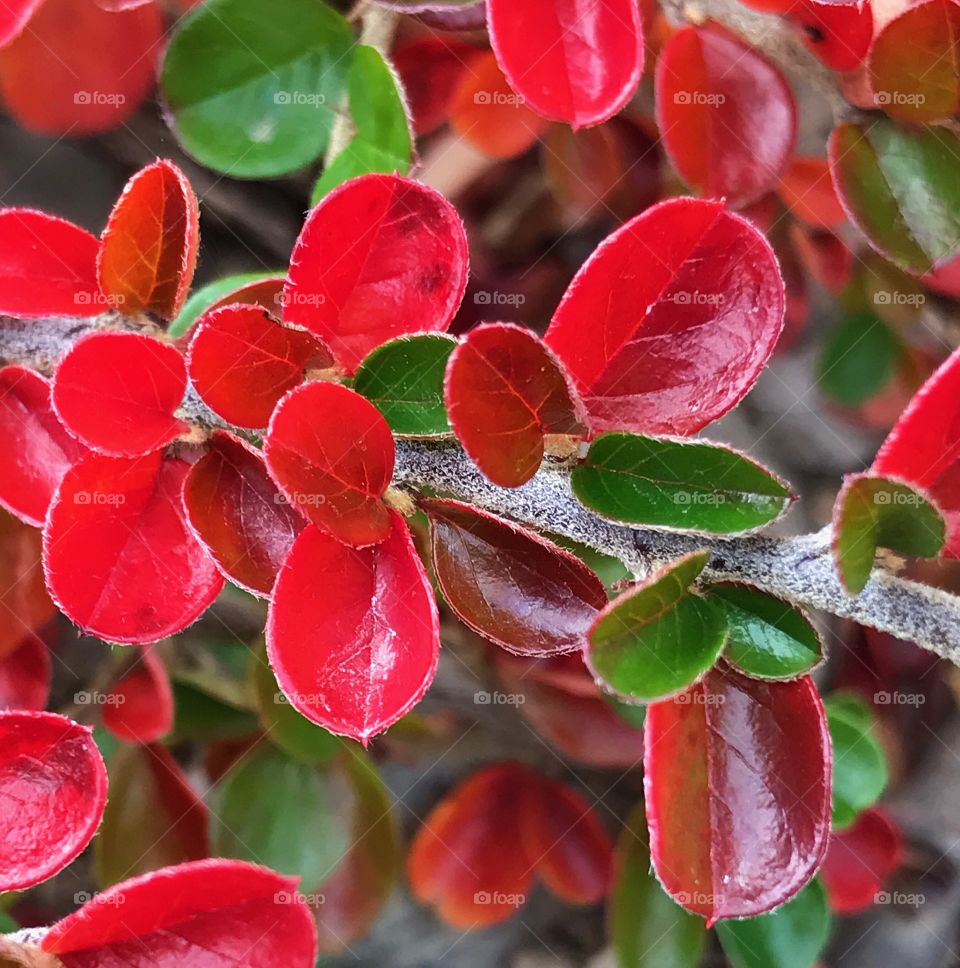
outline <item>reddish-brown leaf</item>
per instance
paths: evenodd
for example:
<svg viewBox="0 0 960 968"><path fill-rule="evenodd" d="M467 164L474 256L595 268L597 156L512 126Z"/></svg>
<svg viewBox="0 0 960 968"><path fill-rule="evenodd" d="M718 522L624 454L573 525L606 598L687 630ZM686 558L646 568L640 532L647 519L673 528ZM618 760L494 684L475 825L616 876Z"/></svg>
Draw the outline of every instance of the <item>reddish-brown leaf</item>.
<svg viewBox="0 0 960 968"><path fill-rule="evenodd" d="M795 251L806 272L819 284L829 291L838 293L850 282L854 267L854 255L840 236L829 231L813 229L796 221L790 226L789 236Z"/></svg>
<svg viewBox="0 0 960 968"><path fill-rule="evenodd" d="M269 597L277 575L296 537L307 523L279 490L270 477L261 453L232 434L217 429L210 440L208 452L191 467L184 482L184 504L189 524L225 576L234 583L257 596Z"/></svg>
<svg viewBox="0 0 960 968"><path fill-rule="evenodd" d="M19 646L24 636L35 631L57 612L46 588L41 561L41 532L0 510L0 657L5 656Z"/></svg>
<svg viewBox="0 0 960 968"><path fill-rule="evenodd" d="M433 564L445 600L463 622L489 640L514 654L542 656L577 650L584 646L586 632L608 600L602 582L580 559L526 529L456 501L432 499L420 502L431 521Z"/></svg>
<svg viewBox="0 0 960 968"><path fill-rule="evenodd" d="M107 693L101 716L104 727L116 737L127 742L146 744L162 739L173 728L174 718L173 696L170 681L163 663L151 647L143 650L136 664L118 679Z"/></svg>
<svg viewBox="0 0 960 968"><path fill-rule="evenodd" d="M845 221L846 215L836 195L827 159L818 157L795 157L782 177L777 190L784 202L795 216L815 228L826 229L835 229Z"/></svg>
<svg viewBox="0 0 960 968"><path fill-rule="evenodd" d="M157 641L188 626L208 607L224 585L222 575L186 523L181 494L188 463L156 453L137 459L121 459L92 454L79 461L64 477L44 526L44 570L49 590L65 614L81 628L109 641L142 644Z"/></svg>
<svg viewBox="0 0 960 968"><path fill-rule="evenodd" d="M835 913L843 915L861 912L872 906L887 877L899 867L902 859L902 838L900 830L882 810L871 808L863 811L849 828L832 833L821 873L830 906Z"/></svg>
<svg viewBox="0 0 960 968"><path fill-rule="evenodd" d="M353 372L369 351L390 339L407 333L447 330L466 288L468 253L463 225L453 206L433 189L397 175L372 174L353 179L330 193L309 215L296 244L283 297L283 319L318 333L344 367Z"/></svg>
<svg viewBox="0 0 960 968"><path fill-rule="evenodd" d="M46 880L74 860L94 836L103 812L106 799L107 777L103 761L92 737L92 729L53 713L30 711L9 711L0 713L0 829L0 891L21 890Z"/></svg>
<svg viewBox="0 0 960 968"><path fill-rule="evenodd" d="M582 435L587 433L581 406L561 364L535 333L508 323L491 323L474 328L455 348L448 361L445 378L445 397L450 423L468 454L492 482L509 488L521 485L534 476L543 460L545 434Z"/></svg>
<svg viewBox="0 0 960 968"><path fill-rule="evenodd" d="M280 687L298 712L332 732L353 737L365 743L403 716L417 703L434 678L439 656L439 620L433 592L402 516L390 511L390 532L385 542L361 551L347 546L309 526L297 538L275 585L266 630L268 653Z"/></svg>
<svg viewBox="0 0 960 968"><path fill-rule="evenodd" d="M140 170L130 179L114 207L103 233L97 268L101 289L123 314L149 312L169 321L175 317L185 301L193 277L199 241L199 212L197 198L182 171L168 160L160 160Z"/></svg>
<svg viewBox="0 0 960 968"><path fill-rule="evenodd" d="M831 749L823 706L810 677L788 682L764 682L748 679L720 665L683 695L650 705L645 724L645 791L652 860L660 881L679 904L713 922L721 918L758 916L789 899L811 878L823 859L830 829Z"/></svg>
<svg viewBox="0 0 960 968"><path fill-rule="evenodd" d="M0 658L0 710L16 709L29 710L43 710L48 702L52 676L52 662L49 648L41 636L28 632L10 653Z"/></svg>
<svg viewBox="0 0 960 968"><path fill-rule="evenodd" d="M187 381L185 362L174 345L137 333L115 331L90 333L77 340L61 360L54 374L52 386L52 401L57 417L78 440L99 453L121 457L134 457L149 453L167 444L187 429L187 425L173 415L183 399Z"/></svg>
<svg viewBox="0 0 960 968"><path fill-rule="evenodd" d="M749 222L727 211L721 202L679 197L654 206L621 227L601 244L573 279L554 316L544 339L566 366L586 406L591 431L628 430L650 434L692 434L736 405L752 386L769 357L784 324L784 289L776 259L767 241Z"/></svg>
<svg viewBox="0 0 960 968"><path fill-rule="evenodd" d="M190 378L205 403L226 420L238 426L257 429L266 427L277 403L283 395L301 383L308 369L325 369L333 366L333 358L325 346L312 334L284 326L266 310L257 305L236 303L206 313L198 322L189 348L188 365Z"/></svg>
<svg viewBox="0 0 960 968"><path fill-rule="evenodd" d="M264 454L269 472L285 496L305 517L337 539L357 548L382 542L390 532L390 518L382 497L392 477L395 457L394 439L384 418L371 403L352 390L338 384L314 382L300 386L287 394L276 408L264 441Z"/></svg>

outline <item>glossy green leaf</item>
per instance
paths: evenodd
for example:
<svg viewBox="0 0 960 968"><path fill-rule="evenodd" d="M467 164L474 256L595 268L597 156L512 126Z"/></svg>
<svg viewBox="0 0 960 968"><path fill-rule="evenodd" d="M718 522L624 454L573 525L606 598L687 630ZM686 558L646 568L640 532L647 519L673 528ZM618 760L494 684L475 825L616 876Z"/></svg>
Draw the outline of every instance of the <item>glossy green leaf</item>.
<svg viewBox="0 0 960 968"><path fill-rule="evenodd" d="M708 599L724 608L730 624L729 638L724 651L725 659L748 676L767 679L790 679L807 673L822 660L822 644L819 636L807 617L800 611L781 599L743 584L729 582L711 586Z"/></svg>
<svg viewBox="0 0 960 968"><path fill-rule="evenodd" d="M832 821L835 830L850 826L862 810L874 804L882 794L886 786L888 774L884 753L874 734L872 716L864 702L853 693L842 693L824 699L834 756L833 776Z"/></svg>
<svg viewBox="0 0 960 968"><path fill-rule="evenodd" d="M608 909L610 939L619 968L692 968L699 964L705 946L706 932L704 921L680 907L664 892L651 869L644 807L641 802L629 815L617 845L615 857L615 876Z"/></svg>
<svg viewBox="0 0 960 968"><path fill-rule="evenodd" d="M191 685L174 681L173 688L176 716L172 743L190 740L203 741L234 738L250 734L259 728L258 718L252 712L221 701Z"/></svg>
<svg viewBox="0 0 960 968"><path fill-rule="evenodd" d="M430 333L401 337L385 343L370 353L362 362L355 376L353 388L373 403L381 412L394 433L403 436L426 437L452 433L444 400L443 380L447 361L456 344L456 339L443 334Z"/></svg>
<svg viewBox="0 0 960 968"><path fill-rule="evenodd" d="M342 17L319 0L208 0L184 17L173 32L164 60L161 77L162 92L172 117L173 127L186 150L203 164L234 177L272 177L291 172L315 160L325 148L346 86L353 42L352 30Z"/></svg>
<svg viewBox="0 0 960 968"><path fill-rule="evenodd" d="M312 204L316 204L331 190L351 178L373 172L406 174L411 164L413 141L408 114L400 81L378 51L374 47L358 46L348 76L349 108L355 129L354 137L323 172L314 189Z"/></svg>
<svg viewBox="0 0 960 968"><path fill-rule="evenodd" d="M901 348L900 341L890 327L871 313L858 313L843 320L829 333L823 347L818 366L818 380L821 390L829 397L846 406L858 406L880 392L894 375Z"/></svg>
<svg viewBox="0 0 960 968"><path fill-rule="evenodd" d="M725 610L690 590L691 585L706 565L710 556L709 550L692 553L665 567L609 604L600 614L591 628L585 658L598 683L606 690L627 701L644 702L654 701L681 692L707 672L716 661L727 639L728 623Z"/></svg>
<svg viewBox="0 0 960 968"><path fill-rule="evenodd" d="M188 299L177 317L168 328L168 335L175 337L183 335L198 318L210 307L231 293L246 285L285 274L283 270L238 273L215 280L196 290Z"/></svg>
<svg viewBox="0 0 960 968"><path fill-rule="evenodd" d="M865 124L843 124L834 129L829 142L831 169L837 193L847 214L876 250L906 270L918 274L926 273L936 264L947 261L960 250L960 139L946 128L903 126L885 118Z"/></svg>
<svg viewBox="0 0 960 968"><path fill-rule="evenodd" d="M881 546L906 555L932 557L938 554L946 540L946 522L940 510L924 495L907 484L885 478L862 475L853 475L846 478L836 500L833 517L833 558L844 586L850 594L858 594L867 583L873 566L877 547Z"/></svg>
<svg viewBox="0 0 960 968"><path fill-rule="evenodd" d="M211 844L214 855L237 858L261 864L281 873L301 878L301 892L313 893L332 873L349 845L349 819L342 810L350 795L349 787L340 773L321 769L296 761L279 750L262 745L238 762L216 788L211 811Z"/></svg>
<svg viewBox="0 0 960 968"><path fill-rule="evenodd" d="M591 445L585 460L572 471L571 482L575 494L584 505L611 520L719 534L749 530L770 523L783 513L792 499L788 487L764 468L740 454L725 447L709 443L658 438L615 432L601 435Z"/></svg>
<svg viewBox="0 0 960 968"><path fill-rule="evenodd" d="M816 963L828 941L832 920L825 891L818 879L814 879L789 901L769 913L754 918L720 921L715 928L724 951L734 968L810 968Z"/></svg>

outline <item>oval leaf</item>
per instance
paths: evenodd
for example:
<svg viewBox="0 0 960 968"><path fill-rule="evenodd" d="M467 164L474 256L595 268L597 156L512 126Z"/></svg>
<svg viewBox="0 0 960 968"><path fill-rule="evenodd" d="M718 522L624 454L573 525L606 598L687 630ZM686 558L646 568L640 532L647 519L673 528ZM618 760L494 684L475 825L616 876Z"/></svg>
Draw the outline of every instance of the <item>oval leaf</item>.
<svg viewBox="0 0 960 968"><path fill-rule="evenodd" d="M145 744L155 742L169 733L173 727L174 719L173 696L170 681L163 663L152 649L144 649L134 666L120 677L107 693L102 713L102 721L105 728L119 739L127 742Z"/></svg>
<svg viewBox="0 0 960 968"><path fill-rule="evenodd" d="M795 157L780 181L777 191L792 214L815 228L836 229L845 221L846 215L836 195L830 173L829 163L824 159L816 157Z"/></svg>
<svg viewBox="0 0 960 968"><path fill-rule="evenodd" d="M835 769L833 779L832 804L832 819L834 831L850 827L854 822L859 812L873 805L882 794L886 786L888 776L885 755L873 732L873 715L857 695L841 693L827 698L826 709L834 753Z"/></svg>
<svg viewBox="0 0 960 968"><path fill-rule="evenodd" d="M821 876L832 910L841 915L860 913L874 905L885 880L902 864L902 834L884 812L877 809L865 809L849 828L832 833Z"/></svg>
<svg viewBox="0 0 960 968"><path fill-rule="evenodd" d="M31 632L24 635L19 645L7 654L0 656L0 711L13 709L42 711L48 703L52 678L52 662L49 648L42 638Z"/></svg>

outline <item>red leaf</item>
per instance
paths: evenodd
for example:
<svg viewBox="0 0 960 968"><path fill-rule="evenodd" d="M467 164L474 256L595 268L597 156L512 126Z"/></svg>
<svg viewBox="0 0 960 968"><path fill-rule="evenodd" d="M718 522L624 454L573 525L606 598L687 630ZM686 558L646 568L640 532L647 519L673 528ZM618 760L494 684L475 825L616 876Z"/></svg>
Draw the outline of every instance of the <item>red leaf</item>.
<svg viewBox="0 0 960 968"><path fill-rule="evenodd" d="M53 376L52 401L57 415L70 432L93 450L110 456L133 457L149 453L169 443L186 430L187 426L173 415L184 397L187 378L183 357L173 345L138 333L113 331L90 333L80 338L62 358Z"/></svg>
<svg viewBox="0 0 960 968"><path fill-rule="evenodd" d="M163 33L163 22L159 5L151 3L123 13L106 12L90 0L45 0L31 20L29 27L0 54L0 93L7 108L23 126L40 133L78 135L99 132L115 126L130 117L153 86Z"/></svg>
<svg viewBox="0 0 960 968"><path fill-rule="evenodd" d="M533 883L533 868L528 859L517 821L522 802L523 784L527 777L527 770L518 764L506 763L480 770L459 785L434 807L414 837L407 863L411 890L420 902L432 905L444 921L458 928L469 929L494 924L510 918L523 903Z"/></svg>
<svg viewBox="0 0 960 968"><path fill-rule="evenodd" d="M784 290L776 260L768 243L749 222L727 211L720 202L684 198L668 200L645 211L608 237L580 269L558 307L545 338L571 374L587 408L592 432L620 429L652 434L692 434L729 410L749 391L770 355L783 326Z"/></svg>
<svg viewBox="0 0 960 968"><path fill-rule="evenodd" d="M789 236L794 248L805 269L814 280L830 292L839 293L852 278L854 258L851 251L840 237L829 231L812 229L798 222L790 225Z"/></svg>
<svg viewBox="0 0 960 968"><path fill-rule="evenodd" d="M40 943L43 950L56 954L67 968L178 968L186 964L214 968L313 968L316 958L316 930L306 901L296 892L296 880L245 862L219 859L193 862L166 868L124 882L101 893L79 910L53 925Z"/></svg>
<svg viewBox="0 0 960 968"><path fill-rule="evenodd" d="M0 657L6 656L19 646L25 634L32 633L56 614L56 609L47 591L40 562L41 556L41 533L0 510Z"/></svg>
<svg viewBox="0 0 960 968"><path fill-rule="evenodd" d="M180 492L189 466L180 459L163 459L159 452L137 459L120 459L91 454L76 464L64 477L44 527L44 569L48 587L64 613L84 630L110 641L142 644L156 641L189 626L211 603L223 586L223 578L185 521Z"/></svg>
<svg viewBox="0 0 960 968"><path fill-rule="evenodd" d="M173 727L174 717L173 695L169 678L162 662L152 649L144 649L136 665L122 676L109 691L102 712L102 721L105 728L119 739L133 743L149 744L167 735Z"/></svg>
<svg viewBox="0 0 960 968"><path fill-rule="evenodd" d="M63 475L87 450L66 431L51 407L49 382L35 372L21 366L7 366L0 370L0 432L12 458L0 463L0 504L27 524L41 527L55 491Z"/></svg>
<svg viewBox="0 0 960 968"><path fill-rule="evenodd" d="M522 655L548 655L582 649L587 631L608 600L601 580L578 558L526 529L456 501L431 499L420 502L431 521L433 563L445 600L459 618L476 632L508 651Z"/></svg>
<svg viewBox="0 0 960 968"><path fill-rule="evenodd" d="M261 454L243 441L224 431L215 431L206 454L191 467L184 482L184 504L189 524L225 576L234 583L259 597L269 597L278 573L305 521L282 495L268 474Z"/></svg>
<svg viewBox="0 0 960 968"><path fill-rule="evenodd" d="M592 904L603 899L609 886L612 863L613 843L582 794L558 782L531 774L526 787L521 807L520 824L526 852L539 877L554 894L571 904Z"/></svg>
<svg viewBox="0 0 960 968"><path fill-rule="evenodd" d="M448 361L445 379L445 397L451 425L470 457L494 484L515 488L532 478L539 468L544 455L544 437L548 434L584 435L586 431L580 405L559 361L536 335L518 326L504 323L491 323L474 328L455 348Z"/></svg>
<svg viewBox="0 0 960 968"><path fill-rule="evenodd" d="M447 330L466 287L468 252L464 228L453 206L433 189L396 175L372 174L353 179L329 194L309 215L295 246L283 299L283 319L317 333L327 343L341 364L352 372L368 352L393 337L415 332Z"/></svg>
<svg viewBox="0 0 960 968"><path fill-rule="evenodd" d="M521 6L508 0L487 0L487 17L492 46L512 88L540 115L580 128L600 123L620 111L632 95L642 74L644 47L638 4L633 0L526 0Z"/></svg>
<svg viewBox="0 0 960 968"><path fill-rule="evenodd" d="M0 7L0 48L5 47L20 34L43 0L10 0Z"/></svg>
<svg viewBox="0 0 960 968"><path fill-rule="evenodd" d="M362 550L350 548L310 526L300 533L277 580L268 616L266 633L269 659L283 691L300 713L334 733L353 737L365 743L407 713L419 700L434 678L439 655L439 619L432 589L402 517L390 511L391 532L384 543Z"/></svg>
<svg viewBox="0 0 960 968"><path fill-rule="evenodd" d="M821 875L831 909L841 915L858 913L872 906L887 877L901 865L902 839L900 831L880 809L872 808L863 811L848 829L832 832Z"/></svg>
<svg viewBox="0 0 960 968"><path fill-rule="evenodd" d="M92 839L101 819L106 800L107 777L104 764L90 730L58 714L30 711L0 712L0 841L0 891L21 890L46 880L74 860Z"/></svg>
<svg viewBox="0 0 960 968"><path fill-rule="evenodd" d="M390 519L382 497L393 475L395 452L393 437L383 416L370 402L353 391L339 384L314 382L300 386L288 393L276 408L264 441L264 452L269 472L287 499L312 522L346 544L361 547L384 541L390 531Z"/></svg>
<svg viewBox="0 0 960 968"><path fill-rule="evenodd" d="M946 517L948 532L943 554L949 557L960 557L960 415L960 350L953 353L926 382L912 399L881 447L871 468L871 473L877 476L893 477L918 487L932 497Z"/></svg>
<svg viewBox="0 0 960 968"><path fill-rule="evenodd" d="M0 658L0 711L12 709L43 710L48 703L52 676L52 663L49 649L44 640L34 633L28 633L10 653Z"/></svg>
<svg viewBox="0 0 960 968"><path fill-rule="evenodd" d="M797 127L796 110L790 86L776 67L724 28L689 26L678 31L668 42L658 61L656 77L657 116L666 152L683 180L704 194L725 198L734 208L746 205L776 187L791 158Z"/></svg>
<svg viewBox="0 0 960 968"><path fill-rule="evenodd" d="M186 299L194 273L199 241L199 214L197 198L182 171L170 161L160 160L140 170L128 182L113 209L103 233L97 268L101 289L122 313L133 315L147 311L169 321L176 316Z"/></svg>
<svg viewBox="0 0 960 968"><path fill-rule="evenodd" d="M792 4L788 13L788 19L796 25L805 44L823 63L837 71L851 71L860 65L866 56L873 38L873 16L871 3L866 0L847 2L840 0L800 0Z"/></svg>
<svg viewBox="0 0 960 968"><path fill-rule="evenodd" d="M205 403L226 420L238 426L258 429L266 427L277 403L283 395L302 382L307 369L325 369L333 366L333 359L324 345L312 334L283 326L263 308L249 304L233 304L207 313L199 320L190 345L188 364L190 378Z"/></svg>
<svg viewBox="0 0 960 968"><path fill-rule="evenodd" d="M790 682L764 682L748 679L720 665L684 695L650 705L645 726L645 790L652 859L661 884L682 906L708 919L708 925L722 918L760 915L790 898L813 876L825 853L830 826L831 748L823 706L809 676Z"/></svg>
<svg viewBox="0 0 960 968"><path fill-rule="evenodd" d="M95 236L70 222L44 213L26 209L5 209L0 212L0 312L21 317L53 315L88 316L102 312L106 305L100 293L96 272L96 261L99 243Z"/></svg>
<svg viewBox="0 0 960 968"><path fill-rule="evenodd" d="M797 157L791 163L781 180L777 190L784 202L795 216L815 228L835 229L845 221L846 215L836 195L827 159L814 157Z"/></svg>

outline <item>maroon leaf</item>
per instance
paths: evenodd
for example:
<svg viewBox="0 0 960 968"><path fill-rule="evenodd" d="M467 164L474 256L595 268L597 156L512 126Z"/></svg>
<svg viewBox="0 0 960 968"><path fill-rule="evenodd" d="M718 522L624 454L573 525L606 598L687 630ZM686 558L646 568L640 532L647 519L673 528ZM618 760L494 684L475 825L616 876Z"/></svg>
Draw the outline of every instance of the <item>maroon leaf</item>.
<svg viewBox="0 0 960 968"><path fill-rule="evenodd" d="M420 502L431 520L433 564L445 600L464 623L494 643L515 654L544 656L577 650L584 647L586 632L608 600L602 582L580 559L526 529L456 501L431 499Z"/></svg>
<svg viewBox="0 0 960 968"><path fill-rule="evenodd" d="M383 543L361 551L347 546L309 526L297 538L275 586L266 628L268 654L280 687L298 712L334 733L351 736L365 743L405 714L417 703L434 678L439 655L439 619L432 589L402 517L390 511L390 533Z"/></svg>
<svg viewBox="0 0 960 968"><path fill-rule="evenodd" d="M107 695L102 714L103 726L116 737L126 742L146 744L159 740L171 731L174 721L173 695L169 678L162 662L152 649L144 649L136 665L125 673L112 687Z"/></svg>
<svg viewBox="0 0 960 968"><path fill-rule="evenodd" d="M18 709L27 710L43 710L47 704L51 687L52 669L50 650L42 638L32 632L24 635L20 644L11 652L0 658L0 710Z"/></svg>
<svg viewBox="0 0 960 968"><path fill-rule="evenodd" d="M675 900L712 923L721 918L757 916L790 899L811 878L823 859L830 829L831 747L823 707L811 678L775 683L748 679L720 665L682 696L650 705L645 726L645 790L652 859L660 881Z"/></svg>
<svg viewBox="0 0 960 968"><path fill-rule="evenodd" d="M752 386L769 357L784 323L784 288L774 254L763 236L747 221L727 211L720 202L679 197L654 206L621 227L601 245L578 272L555 313L545 338L567 367L586 405L593 433L616 429L684 435L694 433L735 406Z"/></svg>
<svg viewBox="0 0 960 968"><path fill-rule="evenodd" d="M23 523L5 512L0 511L0 619L0 657L6 656L21 644L24 634L35 631L56 614L56 609L47 591L41 566L41 534L34 528Z"/></svg>
<svg viewBox="0 0 960 968"><path fill-rule="evenodd" d="M92 730L54 713L27 711L0 712L0 887L0 891L21 890L51 877L77 857L92 838L100 822L106 800L107 778L103 761L91 735Z"/></svg>
<svg viewBox="0 0 960 968"><path fill-rule="evenodd" d="M224 585L222 576L186 523L180 492L189 466L180 459L163 459L160 452L137 459L121 459L92 454L82 459L64 477L44 527L44 570L49 590L65 614L84 630L113 642L147 644L179 631L191 624L210 604Z"/></svg>
<svg viewBox="0 0 960 968"><path fill-rule="evenodd" d="M263 458L257 450L231 434L218 430L212 435L208 452L189 469L184 482L184 504L188 523L226 578L255 595L268 598L278 573L296 537L306 524L305 520L279 491L267 472Z"/></svg>
<svg viewBox="0 0 960 968"><path fill-rule="evenodd" d="M451 425L469 455L491 481L504 487L520 486L534 476L543 458L545 434L583 435L586 431L581 407L559 361L535 334L512 324L494 323L475 327L452 352L446 368L445 397Z"/></svg>
<svg viewBox="0 0 960 968"><path fill-rule="evenodd" d="M283 299L283 321L301 325L319 335L346 369L352 372L368 352L391 338L412 332L446 331L465 292L468 260L467 241L460 218L450 203L430 187L395 175L372 174L353 179L330 193L309 215L295 247Z"/></svg>

